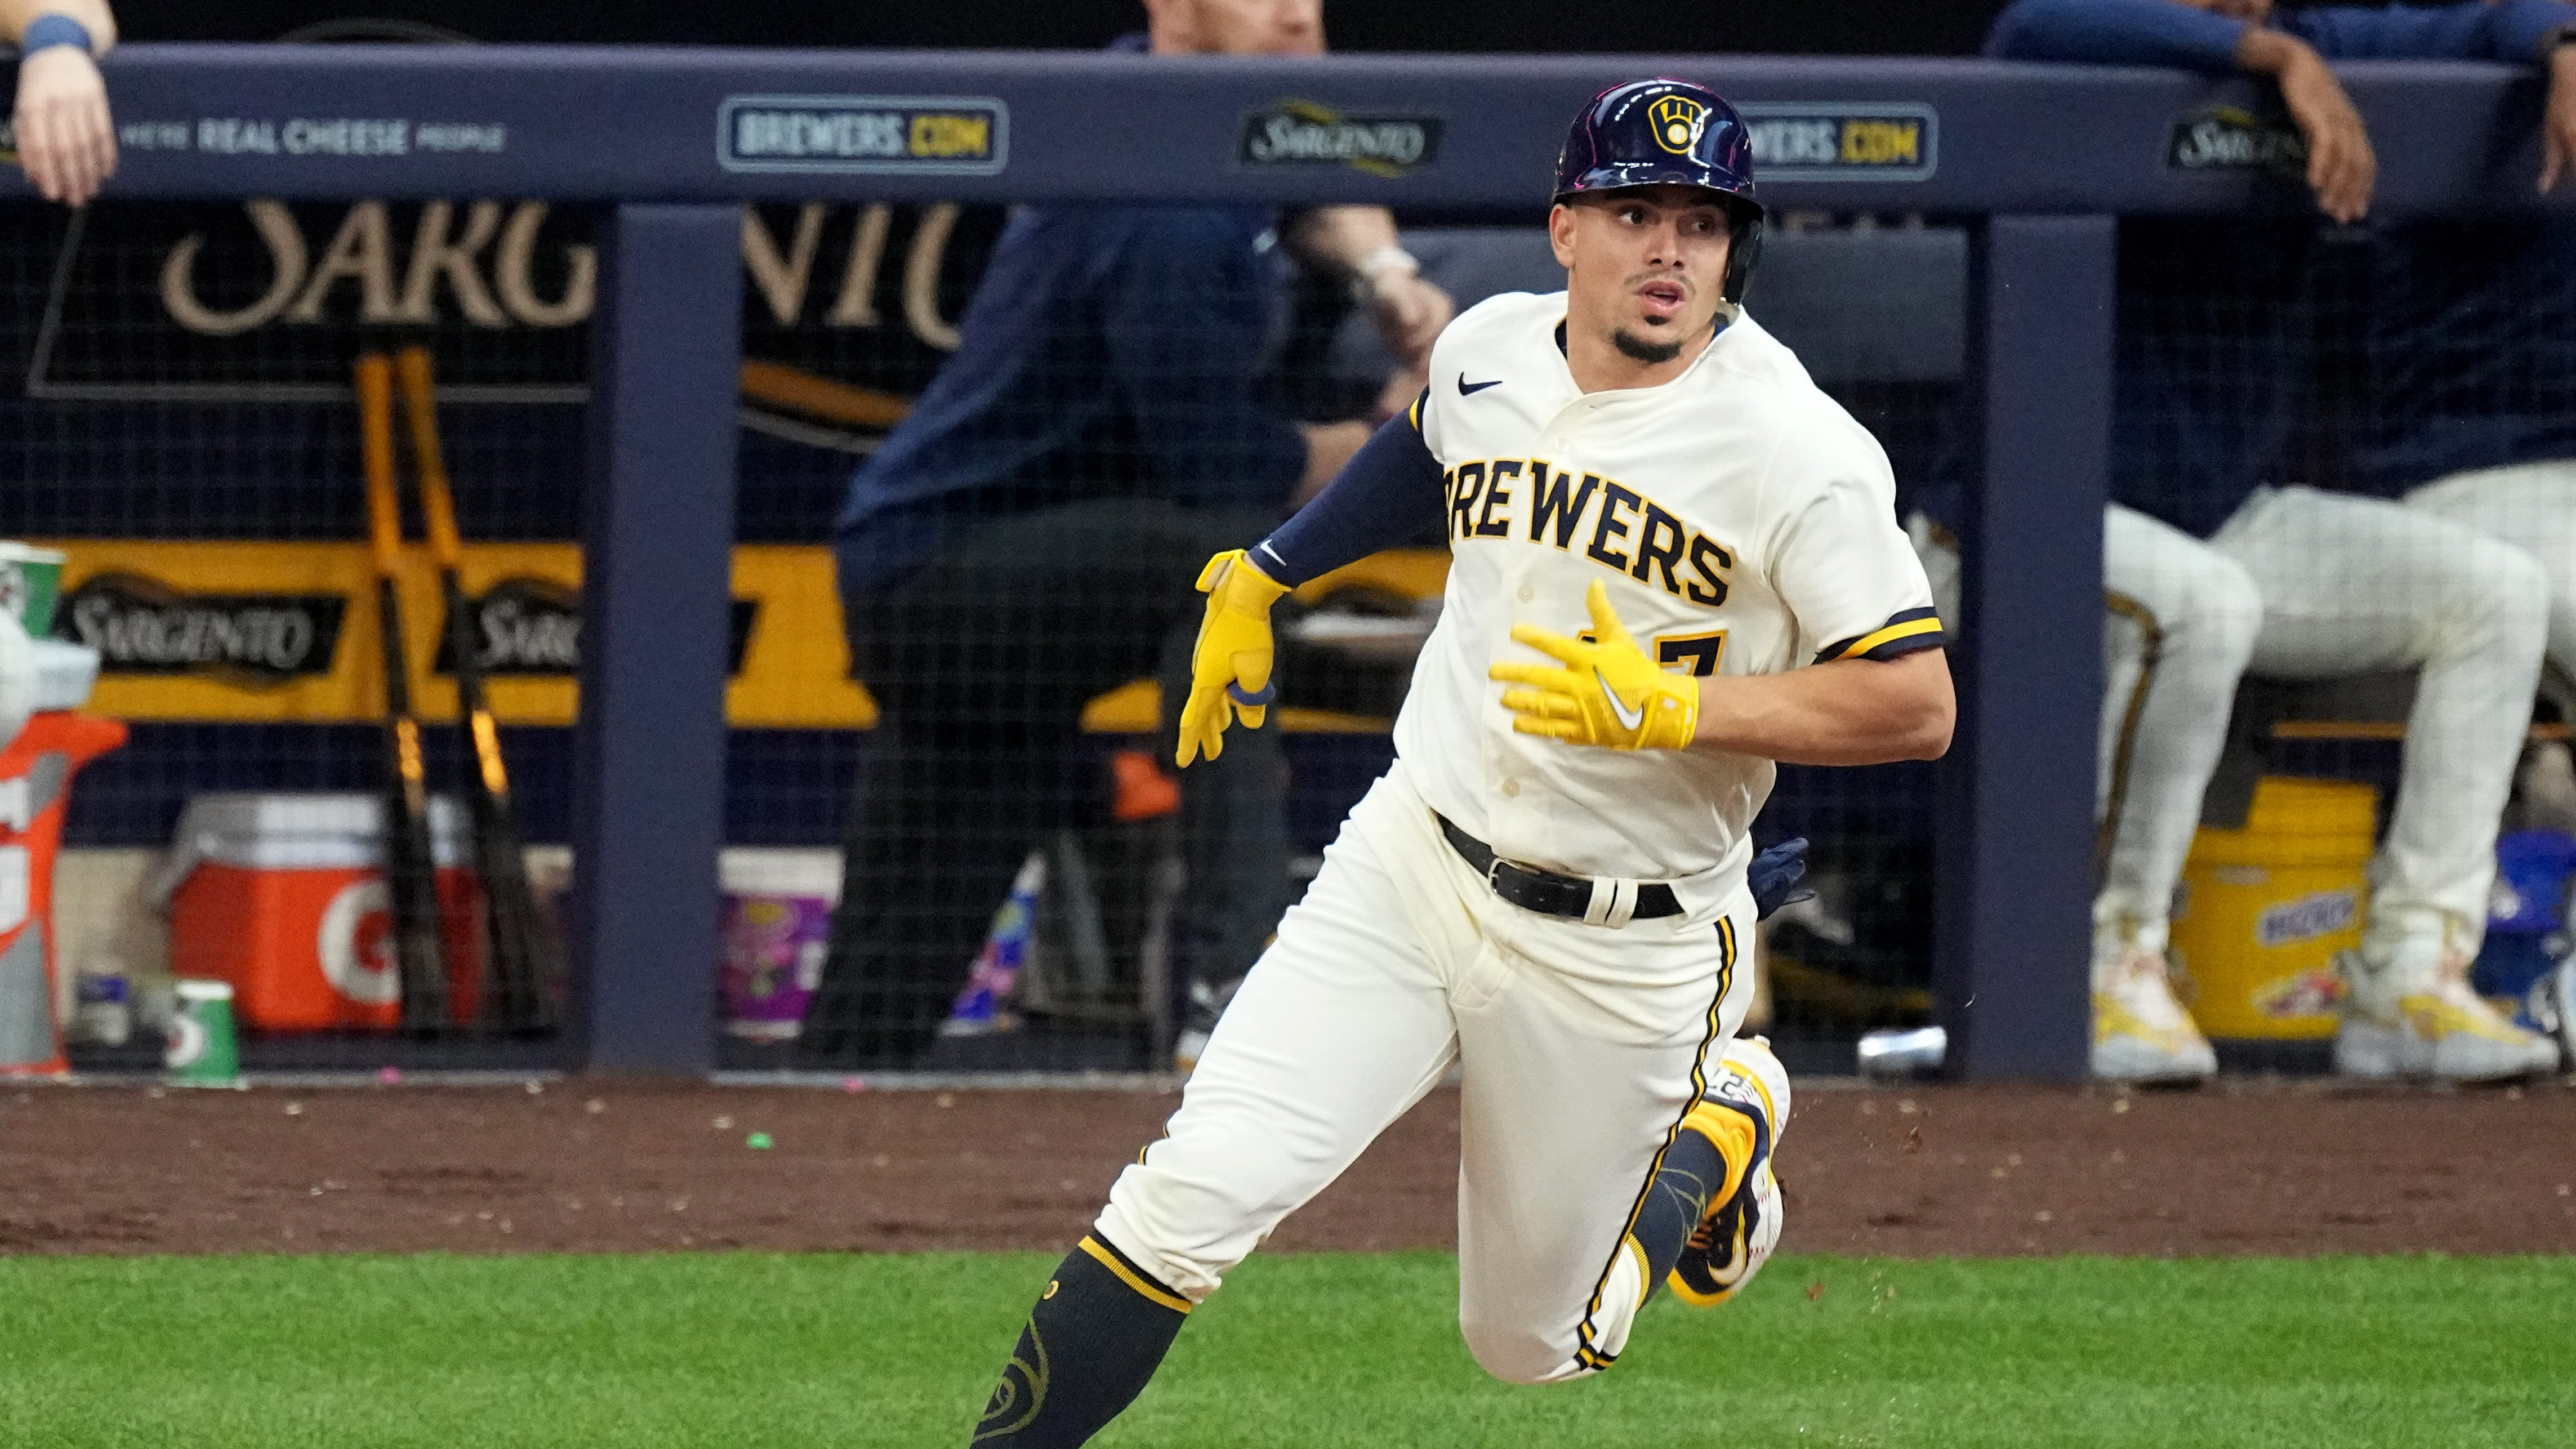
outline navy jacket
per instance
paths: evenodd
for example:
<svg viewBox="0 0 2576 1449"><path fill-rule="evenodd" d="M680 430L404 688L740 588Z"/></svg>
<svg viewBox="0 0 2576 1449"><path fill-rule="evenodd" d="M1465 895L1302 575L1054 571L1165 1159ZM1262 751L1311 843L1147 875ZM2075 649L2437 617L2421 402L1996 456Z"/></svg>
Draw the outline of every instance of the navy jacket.
<svg viewBox="0 0 2576 1449"><path fill-rule="evenodd" d="M836 527L841 587L848 594L878 589L979 523L997 516L1106 496L1154 496L1187 506L1283 508L1304 469L1305 444L1295 424L1263 407L1255 390L1274 314L1273 215L1267 208L1060 205L1024 208L1006 228L960 325L960 346L881 448L858 470Z"/></svg>

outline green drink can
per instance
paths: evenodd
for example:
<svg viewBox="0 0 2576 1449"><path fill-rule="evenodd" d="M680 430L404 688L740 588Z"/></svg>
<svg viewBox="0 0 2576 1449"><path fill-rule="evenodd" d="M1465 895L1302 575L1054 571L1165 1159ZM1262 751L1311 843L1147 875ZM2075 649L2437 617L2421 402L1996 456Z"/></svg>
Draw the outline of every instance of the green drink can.
<svg viewBox="0 0 2576 1449"><path fill-rule="evenodd" d="M0 541L0 607L18 619L27 634L38 639L49 636L66 555L59 551L39 548L16 542Z"/></svg>
<svg viewBox="0 0 2576 1449"><path fill-rule="evenodd" d="M169 1083L174 1086L241 1088L234 1023L232 986L227 982L182 979L176 983L177 1008L172 1018L165 1057Z"/></svg>

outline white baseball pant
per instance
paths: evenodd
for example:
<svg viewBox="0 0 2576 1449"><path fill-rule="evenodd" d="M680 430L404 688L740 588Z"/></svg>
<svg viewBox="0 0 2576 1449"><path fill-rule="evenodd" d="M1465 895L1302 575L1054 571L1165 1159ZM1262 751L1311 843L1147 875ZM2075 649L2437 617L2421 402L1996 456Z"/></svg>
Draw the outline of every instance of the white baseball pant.
<svg viewBox="0 0 2576 1449"><path fill-rule="evenodd" d="M2555 517L2517 505L2547 492L2546 479L2516 478L2512 488L2454 489L2413 509L2301 487L2258 491L2208 543L2117 504L2105 510L2106 692L2100 724L2097 804L2112 835L2096 916L2097 959L2129 943L2163 949L2173 900L2243 671L2296 680L2405 668L2420 671L2393 817L2374 870L2369 932L2374 948L2404 936L2450 932L2452 943L2473 951L2485 917L2496 829L2528 719L2548 608L2541 566L2520 550L2427 511L2482 508L2499 534L2552 546L2576 579L2576 508L2560 498Z"/></svg>
<svg viewBox="0 0 2576 1449"><path fill-rule="evenodd" d="M1448 846L1400 760L1351 813L1315 881L1224 1014L1163 1137L1118 1177L1095 1232L1178 1292L1196 1302L1458 1063L1463 1077L1459 1216L1461 1332L1488 1373L1515 1382L1554 1382L1597 1371L1619 1355L1648 1286L1628 1232L1658 1159L1751 1001L1754 908L1740 868L1674 884L1683 914L1614 928L1542 915L1506 903Z"/></svg>
<svg viewBox="0 0 2576 1449"><path fill-rule="evenodd" d="M2374 870L2366 949L2404 937L2439 934L2474 953L2486 919L2499 820L2526 733L2547 631L2547 578L2530 554L2443 518L2379 500L2294 487L2257 491L2221 529L2211 545L2244 567L2263 597L2263 618L2248 666L2261 675L2298 680L2413 667L2418 673L2396 801Z"/></svg>
<svg viewBox="0 0 2576 1449"><path fill-rule="evenodd" d="M2545 652L2558 677L2553 687L2576 697L2576 459L2458 472L2415 489L2404 498L2406 506L2431 513L2528 552L2545 573L2548 585L2548 638Z"/></svg>
<svg viewBox="0 0 2576 1449"><path fill-rule="evenodd" d="M2099 716L2097 810L2110 844L2094 911L2096 965L2115 963L2128 945L2159 953L2166 948L2174 894L2202 813L2203 798L2225 742L2233 701L2262 620L2262 597L2244 567L2196 538L2135 510L2112 504L2105 510L2104 704Z"/></svg>

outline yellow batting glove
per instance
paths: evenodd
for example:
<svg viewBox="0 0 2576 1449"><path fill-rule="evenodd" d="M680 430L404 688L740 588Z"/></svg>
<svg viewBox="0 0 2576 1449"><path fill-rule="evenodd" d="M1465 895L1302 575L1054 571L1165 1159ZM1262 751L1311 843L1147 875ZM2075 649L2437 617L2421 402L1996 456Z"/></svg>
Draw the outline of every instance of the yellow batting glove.
<svg viewBox="0 0 2576 1449"><path fill-rule="evenodd" d="M1595 579L1586 595L1595 639L1575 639L1527 624L1514 625L1512 639L1560 660L1565 667L1504 661L1490 668L1491 679L1520 687L1506 689L1500 702L1513 713L1515 731L1614 749L1682 749L1693 743L1699 706L1699 687L1695 678L1665 672L1633 639L1612 608L1604 582Z"/></svg>
<svg viewBox="0 0 2576 1449"><path fill-rule="evenodd" d="M1207 563L1195 586L1209 597L1193 655L1190 691L1180 716L1176 762L1185 769L1200 753L1212 761L1222 753L1222 734L1236 715L1247 728L1260 728L1276 691L1271 684L1274 646L1268 613L1275 602L1289 591L1251 563L1242 549L1219 553Z"/></svg>

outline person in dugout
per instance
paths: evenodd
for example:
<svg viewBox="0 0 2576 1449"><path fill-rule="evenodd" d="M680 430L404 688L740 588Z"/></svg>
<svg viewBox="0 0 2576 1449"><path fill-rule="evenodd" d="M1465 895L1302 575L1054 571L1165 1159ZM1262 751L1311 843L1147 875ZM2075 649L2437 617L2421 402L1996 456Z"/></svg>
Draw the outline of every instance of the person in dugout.
<svg viewBox="0 0 2576 1449"><path fill-rule="evenodd" d="M1299 424L1264 405L1259 393L1281 257L1346 280L1403 367L1385 396L1411 404L1430 345L1455 310L1447 295L1420 278L1383 208L1053 204L1022 208L1007 226L960 325L960 345L906 418L856 475L836 529L836 557L854 669L882 707L846 828L845 883L826 962L799 1041L809 1064L899 1068L917 1063L936 1035L1025 856L1076 812L1071 758L1087 700L1136 679L1164 674L1164 759L1203 600L1189 585L1202 560L1246 536L1259 536L1330 479L1369 435L1371 421ZM1291 899L1282 761L1275 731L1246 731L1212 770L1193 771L1180 789L1185 868L1175 944L1203 983L1240 978ZM1146 0L1147 30L1112 47L1162 57L1321 54L1321 0Z"/></svg>
<svg viewBox="0 0 2576 1449"><path fill-rule="evenodd" d="M2184 68L2270 77L2302 139L2313 208L2209 220L2129 220L2121 226L2113 487L2105 534L2107 684L2100 732L2106 867L2095 909L2093 1070L2108 1079L2190 1082L2212 1073L2215 1055L2169 986L2165 950L2175 891L2244 672L2297 680L2402 668L2419 671L2393 813L2377 858L2361 948L2338 961L2345 991L2334 1056L2346 1074L2493 1081L2555 1068L2556 1045L2501 1018L2467 984L2486 918L2498 824L2524 741L2550 617L2551 576L2522 544L2550 539L2561 596L2576 573L2576 473L2513 473L2407 491L2404 468L2361 467L2389 496L2325 490L2281 468L2318 356L2311 288L2324 220L2348 229L2368 217L2376 171L2369 135L2327 62L2340 59L2474 59L2537 67L2547 76L2540 190L2553 188L2576 156L2576 6L2554 0L2276 10L2268 0L2020 0L1996 19L1985 49L1995 58ZM2528 443L2490 426L2463 456L2490 465L2526 463ZM2403 310L2373 299L2372 346L2407 351L2388 331ZM2424 257L2415 269L2459 267L2458 259Z"/></svg>

